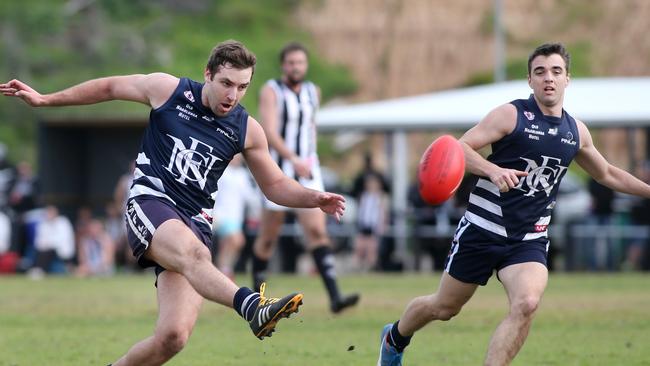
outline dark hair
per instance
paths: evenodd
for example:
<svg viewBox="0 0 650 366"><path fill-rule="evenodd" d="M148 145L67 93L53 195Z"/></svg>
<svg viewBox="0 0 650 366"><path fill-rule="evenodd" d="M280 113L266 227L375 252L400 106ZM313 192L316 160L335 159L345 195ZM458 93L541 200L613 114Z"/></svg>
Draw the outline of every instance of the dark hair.
<svg viewBox="0 0 650 366"><path fill-rule="evenodd" d="M553 54L558 54L564 59L565 63L565 68L568 75L570 67L570 55L564 46L560 43L548 43L540 46L535 49L531 54L528 59L528 73L530 76L531 70L531 66L532 62L536 57L541 55L545 56L549 56Z"/></svg>
<svg viewBox="0 0 650 366"><path fill-rule="evenodd" d="M308 52L305 46L300 43L296 42L290 42L283 47L280 53L280 63L283 63L287 55L295 51L300 51L304 52L308 57Z"/></svg>
<svg viewBox="0 0 650 366"><path fill-rule="evenodd" d="M233 40L227 40L215 46L212 51L206 67L210 72L211 78L217 73L220 67L228 64L237 69L243 69L252 68L253 74L255 70L256 60L256 56L250 51L240 42Z"/></svg>

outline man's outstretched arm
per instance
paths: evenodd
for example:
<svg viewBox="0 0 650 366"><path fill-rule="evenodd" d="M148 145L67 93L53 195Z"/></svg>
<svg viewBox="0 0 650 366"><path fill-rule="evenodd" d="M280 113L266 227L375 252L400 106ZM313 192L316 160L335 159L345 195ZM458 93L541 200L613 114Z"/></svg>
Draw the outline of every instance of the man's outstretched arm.
<svg viewBox="0 0 650 366"><path fill-rule="evenodd" d="M161 73L139 74L121 76L112 76L90 80L60 91L48 94L42 94L23 82L15 79L0 85L0 91L3 95L16 97L21 99L31 106L37 107L50 106L64 106L93 104L113 100L133 101L156 107L160 105L171 96L171 94L178 83L178 79L170 75Z"/></svg>

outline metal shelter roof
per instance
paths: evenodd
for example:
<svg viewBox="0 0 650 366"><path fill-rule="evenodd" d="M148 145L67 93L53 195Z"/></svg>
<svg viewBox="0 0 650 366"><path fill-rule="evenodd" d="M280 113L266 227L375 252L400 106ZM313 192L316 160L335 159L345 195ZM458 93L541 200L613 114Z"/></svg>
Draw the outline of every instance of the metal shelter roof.
<svg viewBox="0 0 650 366"><path fill-rule="evenodd" d="M511 100L525 98L532 92L525 79L506 82L437 92L428 94L353 105L325 107L318 114L319 130L330 131L357 129L378 131L395 130L467 129L474 125L492 109ZM650 125L650 77L639 77L635 78L594 78L572 79L565 93L564 107L574 117L583 121L590 127L629 127Z"/></svg>

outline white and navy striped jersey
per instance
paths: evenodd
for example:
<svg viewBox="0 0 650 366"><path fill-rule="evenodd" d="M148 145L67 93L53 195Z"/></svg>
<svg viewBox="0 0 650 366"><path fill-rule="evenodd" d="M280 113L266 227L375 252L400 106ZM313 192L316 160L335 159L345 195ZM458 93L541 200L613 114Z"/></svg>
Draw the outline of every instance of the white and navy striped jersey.
<svg viewBox="0 0 650 366"><path fill-rule="evenodd" d="M465 216L467 220L498 241L517 242L547 237L547 227L550 222L560 182L571 162L579 150L580 143L576 122L564 109L561 118L543 115L532 94L529 99L516 100L511 102L517 109L517 120L515 129L508 135L492 144L492 153L487 160L501 167L528 172L528 176L520 178L518 186L506 192L501 192L488 178L480 177L469 198L469 205Z"/></svg>
<svg viewBox="0 0 650 366"><path fill-rule="evenodd" d="M140 152L137 157L133 183L130 192L130 197L145 195L160 197L169 201L190 218L205 225L204 228L209 232L212 220L212 212L218 188L217 182L234 155L242 151L244 147L248 116L246 110L240 105L235 106L226 116L216 116L211 109L202 104L202 90L203 84L186 78L181 78L177 87L170 98L160 107L150 111L150 122L144 134Z"/></svg>
<svg viewBox="0 0 650 366"><path fill-rule="evenodd" d="M316 87L312 82L304 81L299 92L295 92L280 80L270 80L266 83L272 88L276 96L276 104L278 115L277 131L284 141L287 148L302 159L313 163L317 163L317 149L315 116L319 106L318 93ZM284 160L276 150L270 147L270 154L286 175L297 179L293 166L290 161Z"/></svg>

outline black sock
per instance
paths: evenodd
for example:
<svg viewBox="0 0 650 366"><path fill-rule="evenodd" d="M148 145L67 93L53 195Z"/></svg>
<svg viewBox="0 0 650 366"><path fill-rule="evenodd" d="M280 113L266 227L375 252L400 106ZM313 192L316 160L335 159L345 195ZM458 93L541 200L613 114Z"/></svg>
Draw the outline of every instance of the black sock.
<svg viewBox="0 0 650 366"><path fill-rule="evenodd" d="M340 293L339 293L334 265L334 257L331 252L329 247L325 246L320 246L312 251L313 258L330 297L330 301L333 303L340 300Z"/></svg>
<svg viewBox="0 0 650 366"><path fill-rule="evenodd" d="M254 292L250 289L245 287L241 287L236 293L233 300L233 307L237 312L241 316L246 320L249 321L252 319L260 299L260 293Z"/></svg>
<svg viewBox="0 0 650 366"><path fill-rule="evenodd" d="M266 280L266 273L268 266L268 260L262 259L257 256L258 255L253 254L253 265L252 270L253 282L253 286L255 291L259 292L261 284Z"/></svg>
<svg viewBox="0 0 650 366"><path fill-rule="evenodd" d="M411 340L412 336L405 337L399 333L398 328L399 320L394 323L388 336L387 339L390 345L394 347L398 352L402 352L407 347Z"/></svg>

